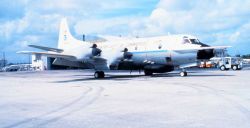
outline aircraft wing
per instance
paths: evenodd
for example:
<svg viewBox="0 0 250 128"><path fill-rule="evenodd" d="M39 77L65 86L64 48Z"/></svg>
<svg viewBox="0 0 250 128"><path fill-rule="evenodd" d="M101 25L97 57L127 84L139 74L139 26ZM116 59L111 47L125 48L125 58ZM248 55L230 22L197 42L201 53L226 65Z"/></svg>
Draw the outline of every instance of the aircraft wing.
<svg viewBox="0 0 250 128"><path fill-rule="evenodd" d="M57 53L41 52L27 51L21 51L16 53L21 54L28 54L37 55L41 55L49 57L58 58L62 58L70 60L76 60L76 57L71 55L68 55Z"/></svg>
<svg viewBox="0 0 250 128"><path fill-rule="evenodd" d="M85 62L87 64L89 68L97 70L108 70L109 68L107 62L107 60L103 58L99 57L91 57L91 58L84 60L84 64Z"/></svg>
<svg viewBox="0 0 250 128"><path fill-rule="evenodd" d="M43 50L47 51L51 51L59 53L62 53L63 51L63 49L52 48L43 46L33 45L29 45L27 46L31 47Z"/></svg>
<svg viewBox="0 0 250 128"><path fill-rule="evenodd" d="M207 47L201 47L197 50L201 50L212 49L224 49L232 47L230 46L211 46Z"/></svg>
<svg viewBox="0 0 250 128"><path fill-rule="evenodd" d="M181 53L185 53L197 51L202 50L207 50L211 49L220 50L232 47L230 46L210 46L208 47L201 47L195 48L181 49L176 49L171 51L173 51Z"/></svg>
<svg viewBox="0 0 250 128"><path fill-rule="evenodd" d="M180 65L179 68L186 68L197 67L198 63L197 65L197 62L193 62L195 63L191 63Z"/></svg>

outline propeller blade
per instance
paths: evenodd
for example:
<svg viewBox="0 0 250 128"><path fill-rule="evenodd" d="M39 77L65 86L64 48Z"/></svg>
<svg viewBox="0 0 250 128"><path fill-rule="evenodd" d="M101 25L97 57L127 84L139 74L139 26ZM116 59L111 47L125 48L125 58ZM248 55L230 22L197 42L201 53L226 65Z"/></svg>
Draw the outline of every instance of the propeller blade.
<svg viewBox="0 0 250 128"><path fill-rule="evenodd" d="M132 59L133 54L130 52L128 52L128 48L123 48L125 49L121 52L125 52L123 54L123 59L127 59L128 60Z"/></svg>
<svg viewBox="0 0 250 128"><path fill-rule="evenodd" d="M89 48L92 48L92 56L101 56L101 54L102 50L96 47L98 46L95 44L93 44L92 47Z"/></svg>

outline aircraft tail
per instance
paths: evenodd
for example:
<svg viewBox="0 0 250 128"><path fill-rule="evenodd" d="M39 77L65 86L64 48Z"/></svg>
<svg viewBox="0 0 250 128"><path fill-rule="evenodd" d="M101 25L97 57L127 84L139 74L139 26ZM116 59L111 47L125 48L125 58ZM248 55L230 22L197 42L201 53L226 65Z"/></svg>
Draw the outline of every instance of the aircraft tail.
<svg viewBox="0 0 250 128"><path fill-rule="evenodd" d="M61 49L67 49L67 44L74 42L74 40L76 40L72 35L70 32L67 22L66 18L62 19L62 20L60 24L59 38L58 43L58 48Z"/></svg>

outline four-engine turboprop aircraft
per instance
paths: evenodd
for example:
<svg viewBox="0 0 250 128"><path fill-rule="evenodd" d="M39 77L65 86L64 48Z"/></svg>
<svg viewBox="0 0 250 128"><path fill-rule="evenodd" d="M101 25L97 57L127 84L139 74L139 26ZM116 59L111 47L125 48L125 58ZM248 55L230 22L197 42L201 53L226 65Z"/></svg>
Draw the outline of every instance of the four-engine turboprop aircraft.
<svg viewBox="0 0 250 128"><path fill-rule="evenodd" d="M88 42L75 39L71 34L68 27L66 19L61 20L59 36L58 48L52 48L43 46L31 45L28 46L43 50L47 52L42 52L22 51L17 53L29 54L33 54L39 56L46 56L56 58L53 63L55 65L61 65L75 67L81 67L93 69L95 70L94 77L97 78L101 78L105 77L104 71L109 70L144 70L145 75L151 75L154 73L159 73L170 72L177 68L181 68L182 70L180 73L181 76L187 76L186 68L196 66L198 60L204 60L212 58L215 54L215 49L224 49L229 46L216 46L212 47L207 45L200 42L196 37L188 35L172 35L156 37L144 38L128 38L108 36L101 37L105 40L98 40L94 42Z"/></svg>

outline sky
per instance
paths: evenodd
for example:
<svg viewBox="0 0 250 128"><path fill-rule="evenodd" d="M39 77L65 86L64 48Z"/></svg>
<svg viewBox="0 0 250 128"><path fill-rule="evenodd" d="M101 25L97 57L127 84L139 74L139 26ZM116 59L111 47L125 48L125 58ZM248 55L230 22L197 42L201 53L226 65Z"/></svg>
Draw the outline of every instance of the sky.
<svg viewBox="0 0 250 128"><path fill-rule="evenodd" d="M0 53L5 52L7 58L9 62L20 63L28 62L28 56L15 54L17 51L28 50L36 50L27 47L28 44L45 45L43 46L57 47L59 27L60 20L66 16L72 33L76 38L81 39L83 34L90 35L116 35L145 37L150 36L158 36L170 34L190 34L198 37L201 42L211 45L228 45L233 47L228 50L231 55L240 54L250 54L250 0L161 0L76 0L0 0Z"/></svg>

